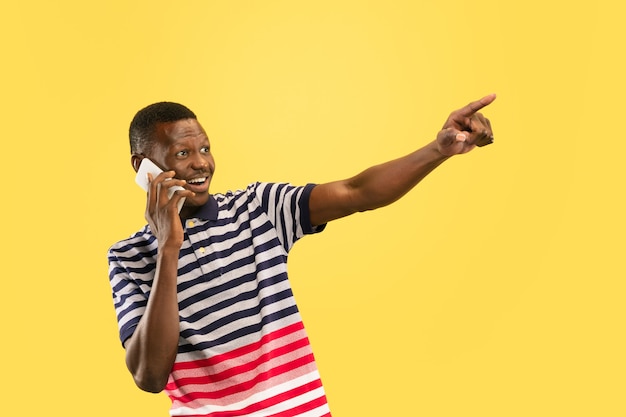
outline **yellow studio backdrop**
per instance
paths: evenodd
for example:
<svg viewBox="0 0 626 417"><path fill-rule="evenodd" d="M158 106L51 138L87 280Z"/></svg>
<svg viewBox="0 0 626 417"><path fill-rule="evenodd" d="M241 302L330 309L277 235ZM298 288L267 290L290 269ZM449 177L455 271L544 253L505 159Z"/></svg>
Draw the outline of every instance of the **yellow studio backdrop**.
<svg viewBox="0 0 626 417"><path fill-rule="evenodd" d="M194 109L211 138L218 168L212 191L242 188L252 181L322 182L348 177L369 166L408 153L433 139L450 111L494 91L499 97L484 113L493 122L495 144L449 160L396 205L333 222L324 233L298 242L289 261L291 278L335 416L626 416L624 223L624 118L623 3L618 1L360 1L113 1L8 2L0 12L3 170L2 225L2 415L167 416L168 398L138 391L125 367L107 277L106 252L109 246L143 226L144 195L134 183L127 141L127 127L136 110L157 100L179 101Z"/></svg>

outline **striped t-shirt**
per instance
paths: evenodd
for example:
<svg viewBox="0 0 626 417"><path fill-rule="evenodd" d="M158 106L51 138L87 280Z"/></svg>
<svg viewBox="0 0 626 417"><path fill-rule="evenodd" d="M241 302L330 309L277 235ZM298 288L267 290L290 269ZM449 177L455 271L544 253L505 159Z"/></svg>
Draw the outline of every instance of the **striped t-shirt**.
<svg viewBox="0 0 626 417"><path fill-rule="evenodd" d="M165 390L172 401L171 416L304 416L309 417L330 416L325 394L309 342L298 311L287 276L287 256L294 243L304 235L319 232L324 227L312 228L307 204L313 185L298 187L288 184L254 183L245 190L213 195L194 217L184 221L185 238L180 251L178 269L178 296L180 323L180 335L178 353ZM109 252L109 274L122 344L131 337L146 307L156 267L157 242L149 227L145 227L135 235L112 246Z"/></svg>

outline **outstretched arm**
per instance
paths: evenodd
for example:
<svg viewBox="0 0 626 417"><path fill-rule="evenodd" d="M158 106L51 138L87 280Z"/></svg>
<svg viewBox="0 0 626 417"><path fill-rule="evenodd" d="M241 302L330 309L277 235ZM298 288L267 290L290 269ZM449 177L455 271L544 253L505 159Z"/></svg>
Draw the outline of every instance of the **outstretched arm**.
<svg viewBox="0 0 626 417"><path fill-rule="evenodd" d="M375 209L389 204L397 200L413 188L428 174L451 156L466 153L478 146L484 146L493 142L493 134L489 120L477 112L495 100L495 95L492 94L451 113L435 140L420 149L405 156L367 169L352 178L318 185L311 191L310 204L311 221L314 226L358 212Z"/></svg>

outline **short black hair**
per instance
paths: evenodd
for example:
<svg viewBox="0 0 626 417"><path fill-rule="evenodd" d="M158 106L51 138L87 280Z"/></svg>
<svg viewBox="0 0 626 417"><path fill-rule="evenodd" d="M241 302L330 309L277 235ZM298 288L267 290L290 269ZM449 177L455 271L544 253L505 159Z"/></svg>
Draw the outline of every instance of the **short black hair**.
<svg viewBox="0 0 626 417"><path fill-rule="evenodd" d="M177 103L164 101L152 104L138 111L130 125L129 132L130 146L131 154L144 154L150 151L152 143L152 136L158 123L166 123L186 119L197 119L196 115L186 106Z"/></svg>

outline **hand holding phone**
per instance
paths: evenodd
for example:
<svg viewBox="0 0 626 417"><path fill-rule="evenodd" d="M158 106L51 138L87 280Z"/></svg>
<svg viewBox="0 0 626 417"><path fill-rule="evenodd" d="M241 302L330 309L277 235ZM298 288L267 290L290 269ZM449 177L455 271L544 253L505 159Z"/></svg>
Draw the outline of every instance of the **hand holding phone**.
<svg viewBox="0 0 626 417"><path fill-rule="evenodd" d="M143 158L141 162L135 178L135 182L145 191L148 192L149 186L148 175L146 174L150 173L153 179L158 175L163 172L157 165L148 158ZM173 186L168 188L168 198L172 199L171 198L176 190L184 190L184 188L180 186ZM185 200L184 196L178 203L178 212L180 213Z"/></svg>

